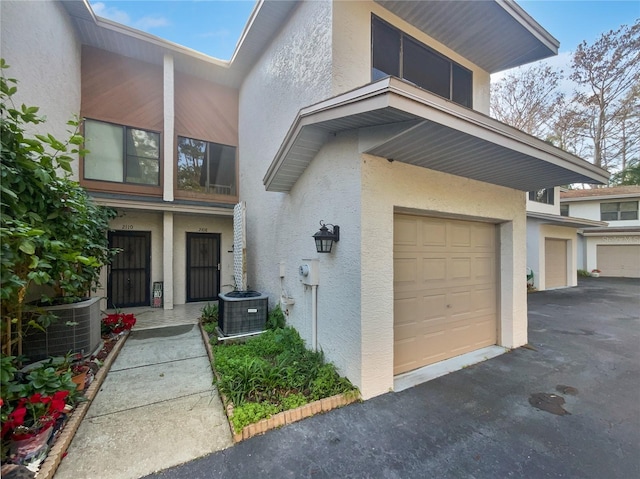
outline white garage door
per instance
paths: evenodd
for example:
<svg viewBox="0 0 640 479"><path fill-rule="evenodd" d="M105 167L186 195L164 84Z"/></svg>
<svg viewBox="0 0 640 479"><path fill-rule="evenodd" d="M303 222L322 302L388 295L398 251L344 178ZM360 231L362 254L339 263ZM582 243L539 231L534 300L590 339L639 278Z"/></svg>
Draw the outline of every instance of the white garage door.
<svg viewBox="0 0 640 479"><path fill-rule="evenodd" d="M640 245L597 245L597 264L602 276L619 277L627 277L640 278Z"/></svg>
<svg viewBox="0 0 640 479"><path fill-rule="evenodd" d="M493 224L396 214L394 224L394 374L398 374L497 343L497 324L496 229Z"/></svg>
<svg viewBox="0 0 640 479"><path fill-rule="evenodd" d="M567 240L546 238L545 241L545 289L564 287L568 286L567 275Z"/></svg>

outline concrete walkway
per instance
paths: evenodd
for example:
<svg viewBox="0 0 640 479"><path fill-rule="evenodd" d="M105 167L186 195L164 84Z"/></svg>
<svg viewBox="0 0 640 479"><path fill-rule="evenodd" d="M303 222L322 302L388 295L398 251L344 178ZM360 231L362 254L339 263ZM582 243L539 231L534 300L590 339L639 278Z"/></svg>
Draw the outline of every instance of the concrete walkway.
<svg viewBox="0 0 640 479"><path fill-rule="evenodd" d="M186 462L232 445L231 433L216 389L212 384L212 374L202 337L197 324L186 324L177 326L132 331L87 413L54 477L56 479L100 478L111 479L131 479Z"/></svg>

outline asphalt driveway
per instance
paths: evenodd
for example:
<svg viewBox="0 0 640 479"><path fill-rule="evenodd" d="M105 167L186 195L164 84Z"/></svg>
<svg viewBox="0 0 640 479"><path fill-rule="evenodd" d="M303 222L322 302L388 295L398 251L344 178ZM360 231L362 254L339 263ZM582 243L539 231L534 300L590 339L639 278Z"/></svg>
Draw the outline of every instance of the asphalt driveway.
<svg viewBox="0 0 640 479"><path fill-rule="evenodd" d="M202 478L535 478L557 477L578 478L623 478L640 477L640 280L587 278L576 288L529 294L529 339L531 348L520 348L496 358L399 393L391 393L300 422L246 441L231 448L148 477L193 479ZM562 405L549 404L559 398L565 399ZM561 415L546 411L555 409L569 414Z"/></svg>

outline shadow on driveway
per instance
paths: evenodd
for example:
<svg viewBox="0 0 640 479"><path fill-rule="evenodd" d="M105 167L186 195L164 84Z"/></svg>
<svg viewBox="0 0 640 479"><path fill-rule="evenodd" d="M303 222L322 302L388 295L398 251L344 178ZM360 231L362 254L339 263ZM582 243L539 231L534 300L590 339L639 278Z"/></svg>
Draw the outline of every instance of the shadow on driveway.
<svg viewBox="0 0 640 479"><path fill-rule="evenodd" d="M167 478L481 478L544 478L548 477L615 478L640 477L640 280L587 278L575 288L529 294L529 348L523 348L399 393L391 393L300 422L246 441L234 447L148 477ZM529 399L538 392L564 399L563 407L569 414L561 416L533 407Z"/></svg>

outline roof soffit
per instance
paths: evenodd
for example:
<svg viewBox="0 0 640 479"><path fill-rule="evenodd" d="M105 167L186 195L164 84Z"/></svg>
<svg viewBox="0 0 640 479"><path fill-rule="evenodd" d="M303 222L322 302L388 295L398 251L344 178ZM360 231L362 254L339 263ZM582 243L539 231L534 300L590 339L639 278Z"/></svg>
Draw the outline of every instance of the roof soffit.
<svg viewBox="0 0 640 479"><path fill-rule="evenodd" d="M273 191L289 191L301 173L315 156L331 133L348 130L368 128L383 125L393 126L395 134L385 136L376 141L369 139L363 152L378 156L481 181L526 191L576 182L595 183L606 182L609 173L581 159L475 111L457 105L395 78L387 78L358 89L301 110L264 178L267 189ZM314 141L308 141L310 129L315 131ZM301 145L305 155L299 154Z"/></svg>
<svg viewBox="0 0 640 479"><path fill-rule="evenodd" d="M559 42L519 6L513 0L481 1L427 1L373 0L388 10L471 61L490 73L494 73L558 54Z"/></svg>

